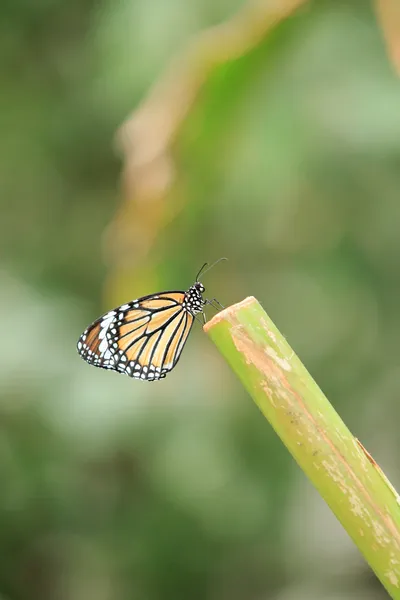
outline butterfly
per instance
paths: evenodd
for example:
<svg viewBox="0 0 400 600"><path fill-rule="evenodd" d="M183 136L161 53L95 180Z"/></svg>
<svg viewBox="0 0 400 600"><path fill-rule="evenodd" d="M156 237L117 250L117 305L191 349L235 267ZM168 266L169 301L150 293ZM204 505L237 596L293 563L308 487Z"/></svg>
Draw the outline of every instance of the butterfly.
<svg viewBox="0 0 400 600"><path fill-rule="evenodd" d="M204 306L208 304L224 308L216 299L209 300L202 298L206 288L198 279L219 262L227 259L221 258L205 270L209 263L203 265L196 277L195 283L186 291L166 291L141 297L111 310L95 321L83 332L78 341L77 348L79 354L88 364L122 373L136 379L151 381L162 379L176 366L197 314L201 313L205 324Z"/></svg>

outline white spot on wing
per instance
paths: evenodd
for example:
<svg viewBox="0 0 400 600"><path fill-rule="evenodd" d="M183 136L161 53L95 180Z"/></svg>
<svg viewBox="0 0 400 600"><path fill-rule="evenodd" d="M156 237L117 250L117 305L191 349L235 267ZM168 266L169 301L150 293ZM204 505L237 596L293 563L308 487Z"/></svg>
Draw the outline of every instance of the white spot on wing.
<svg viewBox="0 0 400 600"><path fill-rule="evenodd" d="M106 351L108 348L108 343L107 339L103 338L99 346L99 352L102 353L106 352Z"/></svg>

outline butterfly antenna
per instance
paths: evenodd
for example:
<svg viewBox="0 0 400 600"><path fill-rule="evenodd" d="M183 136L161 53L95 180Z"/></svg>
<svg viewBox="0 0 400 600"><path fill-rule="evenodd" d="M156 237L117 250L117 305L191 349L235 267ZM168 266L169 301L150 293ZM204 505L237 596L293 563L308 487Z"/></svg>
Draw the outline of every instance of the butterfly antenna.
<svg viewBox="0 0 400 600"><path fill-rule="evenodd" d="M208 264L207 262L203 264L203 265L196 276L196 281L199 281L199 278L202 273L202 272L204 269Z"/></svg>
<svg viewBox="0 0 400 600"><path fill-rule="evenodd" d="M202 276L220 262L225 260L229 260L225 257L221 257L223 258L220 258L213 263L205 269L205 267L207 267L208 263L205 263L200 270L196 277L196 281L199 281L200 274Z"/></svg>

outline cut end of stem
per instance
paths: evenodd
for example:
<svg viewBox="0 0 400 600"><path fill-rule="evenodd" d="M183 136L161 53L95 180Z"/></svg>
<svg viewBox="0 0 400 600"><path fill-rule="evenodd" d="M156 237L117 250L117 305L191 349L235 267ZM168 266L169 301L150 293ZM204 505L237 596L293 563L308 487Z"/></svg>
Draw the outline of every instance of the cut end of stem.
<svg viewBox="0 0 400 600"><path fill-rule="evenodd" d="M223 320L230 320L238 311L244 308L248 308L252 304L258 302L254 296L249 296L242 301L228 307L224 309L219 312L202 327L205 333L209 332L211 328L219 324Z"/></svg>

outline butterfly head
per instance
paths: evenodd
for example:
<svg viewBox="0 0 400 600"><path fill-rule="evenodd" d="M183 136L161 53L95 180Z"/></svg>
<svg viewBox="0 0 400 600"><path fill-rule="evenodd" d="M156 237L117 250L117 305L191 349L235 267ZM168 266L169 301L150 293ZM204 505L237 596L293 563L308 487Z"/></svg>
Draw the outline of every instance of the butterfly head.
<svg viewBox="0 0 400 600"><path fill-rule="evenodd" d="M204 286L201 282L197 281L196 281L193 287L194 287L199 294L203 294L205 292L205 288Z"/></svg>

